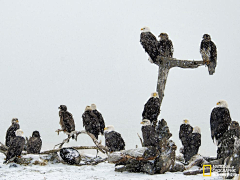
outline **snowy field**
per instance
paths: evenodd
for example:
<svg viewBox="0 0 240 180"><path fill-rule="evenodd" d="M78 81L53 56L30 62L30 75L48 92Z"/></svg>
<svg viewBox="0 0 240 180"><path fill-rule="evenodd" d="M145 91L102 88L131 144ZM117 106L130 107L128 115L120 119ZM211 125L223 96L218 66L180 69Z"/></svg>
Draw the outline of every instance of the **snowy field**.
<svg viewBox="0 0 240 180"><path fill-rule="evenodd" d="M97 165L72 166L64 164L49 164L45 166L35 165L29 166L25 166L17 165L17 167L9 167L13 164L7 164L9 165L2 164L4 157L4 155L0 153L0 179L7 180L11 180L15 179L24 180L24 179L31 180L31 179L36 180L46 180L46 179L50 180L54 179L59 180L89 179L100 180L107 180L114 179L119 180L123 179L136 180L142 179L146 180L163 179L169 180L173 179L174 180L178 179L178 180L182 179L189 180L201 180L199 179L213 180L224 179L214 174L211 177L203 177L203 175L185 176L181 172L173 173L168 172L164 174L155 175L151 175L140 173L118 172L114 172L115 166L114 164L110 164L106 162L100 163Z"/></svg>

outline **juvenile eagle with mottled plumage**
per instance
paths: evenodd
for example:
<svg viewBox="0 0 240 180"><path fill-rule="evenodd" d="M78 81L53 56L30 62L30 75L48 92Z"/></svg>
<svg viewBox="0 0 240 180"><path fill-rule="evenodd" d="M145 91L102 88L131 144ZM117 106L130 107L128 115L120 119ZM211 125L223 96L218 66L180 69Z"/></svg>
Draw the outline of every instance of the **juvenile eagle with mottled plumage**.
<svg viewBox="0 0 240 180"><path fill-rule="evenodd" d="M167 57L172 57L173 55L174 50L172 41L169 38L167 33L162 33L157 37L160 37L160 40L158 44L158 48L160 55L160 56Z"/></svg>
<svg viewBox="0 0 240 180"><path fill-rule="evenodd" d="M215 44L211 39L210 35L208 34L204 34L201 43L200 48L200 52L202 56L203 61L207 64L209 73L210 75L214 75L212 74L215 73L215 69L217 64L217 49Z"/></svg>
<svg viewBox="0 0 240 180"><path fill-rule="evenodd" d="M33 131L32 135L27 142L27 153L30 154L40 154L41 149L42 145L42 140L41 140L39 131Z"/></svg>
<svg viewBox="0 0 240 180"><path fill-rule="evenodd" d="M73 117L71 113L67 111L67 106L65 105L60 105L59 110L59 114L60 120L59 124L60 124L63 131L65 132L72 133L70 132L75 131L75 123ZM74 135L71 137L74 138Z"/></svg>
<svg viewBox="0 0 240 180"><path fill-rule="evenodd" d="M16 133L16 130L20 129L20 127L19 122L17 118L13 118L12 120L12 124L8 129L6 133L6 137L4 138L6 138L5 143L5 145L9 147L10 145L11 140L15 138L16 136L15 131Z"/></svg>

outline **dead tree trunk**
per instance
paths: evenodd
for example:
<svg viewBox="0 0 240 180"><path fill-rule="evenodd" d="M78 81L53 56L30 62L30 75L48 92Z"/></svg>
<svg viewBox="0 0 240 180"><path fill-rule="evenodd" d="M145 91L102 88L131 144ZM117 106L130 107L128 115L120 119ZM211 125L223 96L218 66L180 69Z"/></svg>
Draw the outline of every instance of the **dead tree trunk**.
<svg viewBox="0 0 240 180"><path fill-rule="evenodd" d="M187 68L196 68L200 66L206 64L202 61L197 61L191 60L193 61L187 60L179 60L174 58L170 58L158 56L158 57L155 63L158 67L159 65L158 77L157 86L156 90L158 93L160 100L160 108L161 106L164 95L164 92L168 75L170 69L174 67Z"/></svg>

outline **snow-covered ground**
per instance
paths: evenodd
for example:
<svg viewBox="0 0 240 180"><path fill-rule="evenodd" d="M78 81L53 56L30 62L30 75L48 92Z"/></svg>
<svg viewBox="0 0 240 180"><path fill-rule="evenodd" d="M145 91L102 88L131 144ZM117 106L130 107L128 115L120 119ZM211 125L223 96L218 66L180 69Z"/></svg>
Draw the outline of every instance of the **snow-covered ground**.
<svg viewBox="0 0 240 180"><path fill-rule="evenodd" d="M172 173L168 172L164 174L155 175L151 175L140 173L118 172L114 172L115 166L114 164L110 164L106 162L100 163L96 165L73 166L59 163L60 164L49 164L45 166L35 165L29 166L17 165L17 167L11 167L10 168L11 164L2 164L3 160L5 156L0 153L0 179L4 179L9 180L18 179L22 180L26 179L29 180L33 179L40 180L50 179L65 180L83 179L106 180L110 179L123 180L121 179L137 180L141 179L148 180L161 179L172 180L170 179L177 180L183 179L190 180L201 180L199 179L213 180L224 179L213 173L212 177L203 177L203 175L185 176L182 172Z"/></svg>

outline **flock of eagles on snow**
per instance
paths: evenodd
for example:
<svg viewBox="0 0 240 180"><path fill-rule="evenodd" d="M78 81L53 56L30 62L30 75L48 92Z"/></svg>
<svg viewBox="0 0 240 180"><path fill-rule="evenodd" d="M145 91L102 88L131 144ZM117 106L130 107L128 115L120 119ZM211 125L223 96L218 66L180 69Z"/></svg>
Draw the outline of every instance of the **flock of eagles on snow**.
<svg viewBox="0 0 240 180"><path fill-rule="evenodd" d="M240 137L240 131L239 122L231 120L227 102L221 99L213 109L210 116L210 121L211 137L214 143L218 146L217 153L217 158L221 158L230 154L234 147L234 139ZM104 134L105 138L105 145L109 150L110 153L116 151L125 150L125 143L120 133L116 132L113 125L106 126L102 114L96 109L96 105L92 104L91 106L87 106L82 116L83 127L97 139L100 134ZM6 158L4 163L6 163L10 160L14 161L15 157L20 157L23 150L25 150L30 154L39 154L42 146L42 140L38 131L33 132L30 138L25 140L17 118L12 118L12 124L8 129L6 133L5 145L8 147ZM156 134L156 125L158 117L160 113L160 100L157 92L154 92L144 106L142 114L142 127L143 147L153 146L157 148L158 144L159 138ZM160 37L160 41L151 33L148 27L141 28L140 42L144 49L148 53L150 62L155 62L158 56L167 57L172 58L174 49L172 41L169 38L167 33L162 33L157 37ZM198 153L199 148L201 145L201 132L199 126L193 127L190 125L188 120L183 120L183 124L180 125L179 136L183 146L180 150L184 157L186 163L195 155ZM211 40L210 35L204 33L200 48L200 52L204 62L210 70L208 73L212 75L215 71L217 60L217 49L215 45ZM75 130L75 125L73 116L67 109L67 105L60 105L59 110L60 124L62 131L70 133ZM60 155L64 161L68 161L70 151L66 151L62 154L60 150ZM230 150L225 153L224 148L227 146ZM75 138L73 134L71 138Z"/></svg>

